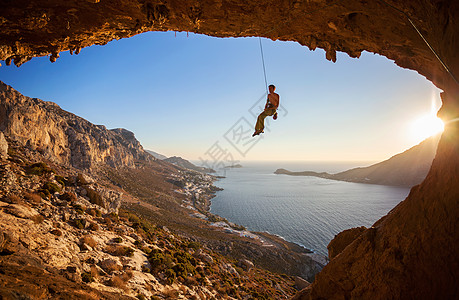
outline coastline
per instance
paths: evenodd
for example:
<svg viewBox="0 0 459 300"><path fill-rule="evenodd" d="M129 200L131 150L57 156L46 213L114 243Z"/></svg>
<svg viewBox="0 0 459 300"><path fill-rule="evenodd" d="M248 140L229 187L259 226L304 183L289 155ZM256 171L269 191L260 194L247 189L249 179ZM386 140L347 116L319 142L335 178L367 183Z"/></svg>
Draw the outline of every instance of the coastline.
<svg viewBox="0 0 459 300"><path fill-rule="evenodd" d="M228 231L228 233L232 233L241 234L240 232L246 231L258 236L261 236L272 242L279 244L283 244L287 246L287 248L297 253L312 254L318 255L325 258L328 264L328 258L315 250L310 249L300 243L288 240L284 237L278 234L274 234L267 231L257 231L247 230L245 226L235 223L217 214L210 212L212 203L211 199L217 196L216 192L225 190L223 188L217 187L219 189L212 193L208 195L208 199L206 209L208 221L215 221L212 223L224 222L233 229L233 232ZM215 178L214 182L218 181L222 178ZM321 264L324 260L320 260Z"/></svg>
<svg viewBox="0 0 459 300"><path fill-rule="evenodd" d="M213 184L226 177L207 174L205 173L191 171L181 179L183 191L176 190L176 192L183 193L191 197L191 201L185 201L183 206L194 211L191 215L209 222L211 226L219 227L228 234L233 234L258 240L263 244L281 244L296 253L314 254L322 256L323 255L296 242L288 240L282 236L277 234L273 234L267 231L255 231L247 230L244 225L237 224L226 218L211 212L212 199L217 196L216 193L225 190Z"/></svg>
<svg viewBox="0 0 459 300"><path fill-rule="evenodd" d="M190 217L200 219L204 222L202 229L206 230L209 234L206 239L197 239L208 248L221 254L229 256L236 260L247 260L257 266L282 274L287 274L293 276L298 276L310 282L314 280L315 276L328 262L327 257L313 251L297 243L291 242L282 237L274 235L268 232L260 232L252 231L225 218L211 212L212 199L216 196L216 192L224 190L214 185L220 179L213 175L186 171L177 178L173 178L177 182L175 192L186 195L181 206L187 210Z"/></svg>

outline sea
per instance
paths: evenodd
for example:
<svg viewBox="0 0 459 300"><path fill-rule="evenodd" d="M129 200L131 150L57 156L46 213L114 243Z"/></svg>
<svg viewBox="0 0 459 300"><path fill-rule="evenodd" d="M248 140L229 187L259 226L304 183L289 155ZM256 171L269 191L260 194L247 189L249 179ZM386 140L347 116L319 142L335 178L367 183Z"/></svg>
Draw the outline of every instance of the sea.
<svg viewBox="0 0 459 300"><path fill-rule="evenodd" d="M296 243L321 255L328 255L327 246L336 234L346 229L361 226L369 227L407 197L410 188L337 181L314 177L281 175L274 174L275 169L282 168L292 171L309 171L335 173L358 167L368 166L372 163L356 162L242 162L242 168L228 168L223 171L224 178L218 180L215 185L222 188L212 200L211 212L225 218L229 221L244 226L251 231L262 231L277 235L288 241Z"/></svg>

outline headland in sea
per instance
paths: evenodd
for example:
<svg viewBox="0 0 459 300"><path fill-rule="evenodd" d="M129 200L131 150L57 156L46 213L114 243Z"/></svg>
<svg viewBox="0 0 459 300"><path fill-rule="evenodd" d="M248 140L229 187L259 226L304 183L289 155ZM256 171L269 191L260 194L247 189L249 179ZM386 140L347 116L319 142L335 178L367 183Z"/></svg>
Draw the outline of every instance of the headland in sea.
<svg viewBox="0 0 459 300"><path fill-rule="evenodd" d="M277 168L285 166L293 170L302 170L306 169L319 171L338 172L360 166L371 165L373 162L243 162L244 168L226 169L223 174L225 178L221 178L214 184L223 189L217 192L215 197L211 200L211 212L227 219L231 222L241 225L252 231L261 232L266 232L280 236L287 241L292 242L321 255L327 255L327 246L331 239L338 233L348 228L363 226L369 227L377 220L387 213L408 195L410 188L357 183L344 182L312 177L285 176L272 174Z"/></svg>

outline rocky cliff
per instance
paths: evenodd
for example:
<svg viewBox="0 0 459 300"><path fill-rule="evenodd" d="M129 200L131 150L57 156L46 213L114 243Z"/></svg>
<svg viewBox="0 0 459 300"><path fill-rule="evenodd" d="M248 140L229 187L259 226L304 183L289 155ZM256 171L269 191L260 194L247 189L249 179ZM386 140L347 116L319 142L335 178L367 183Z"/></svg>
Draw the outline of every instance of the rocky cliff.
<svg viewBox="0 0 459 300"><path fill-rule="evenodd" d="M293 172L283 169L278 169L273 173L278 174L284 174L294 176L311 176L334 180L363 183L411 187L421 183L425 178L430 168L436 153L437 146L441 135L437 135L427 139L415 146L382 162L366 167L361 167L334 174L330 174L325 172L302 171L298 172Z"/></svg>
<svg viewBox="0 0 459 300"><path fill-rule="evenodd" d="M89 170L99 164L104 164L114 167L134 167L137 160L154 160L152 156L145 152L133 133L124 129L107 130L104 125L95 125L71 113L62 110L57 104L23 96L8 85L0 82L0 130L14 140L31 149L39 151L48 159L57 163L68 165L81 169Z"/></svg>
<svg viewBox="0 0 459 300"><path fill-rule="evenodd" d="M288 299L295 291L293 278L274 274L259 268L248 260L236 262L221 255L191 238L178 234L165 227L163 222L151 222L139 208L153 214L168 212L158 207L158 201L148 203L125 192L123 197L126 202L137 206L137 210L128 207L118 210L120 202L116 208L104 205L108 194L120 193L118 187L111 185L101 178L96 180L70 167L62 168L59 164L33 163L37 159L43 159L42 155L8 139L9 155L0 157L0 299L7 299L170 299L220 299L224 297L245 298L255 295L262 297L274 295L279 299ZM179 209L173 191L169 190L163 176L157 176L156 181L150 180L147 188L152 196L160 188L165 189L159 194L167 199L167 208ZM152 167L157 163L150 165L147 171L151 178L156 170ZM182 214L182 220L188 216Z"/></svg>
<svg viewBox="0 0 459 300"><path fill-rule="evenodd" d="M364 50L384 55L402 67L415 70L441 88L443 105L439 114L447 123L431 168L426 178L420 185L413 188L409 196L386 216L361 234L327 265L309 289L299 296L305 299L455 299L459 293L458 288L459 218L459 189L457 185L459 174L459 51L458 26L459 2L454 0L415 0L399 1L391 0L369 1L364 0L260 1L199 1L189 0L153 1L145 0L115 1L84 0L80 1L30 1L20 0L0 2L0 58L8 64L20 65L35 56L50 55L50 60L54 62L62 51L79 52L82 48L95 44L104 44L111 40L132 36L141 32L156 30L182 30L218 36L262 36L274 39L296 41L312 49L321 48L326 50L326 59L336 60L336 51L343 51L356 58Z"/></svg>

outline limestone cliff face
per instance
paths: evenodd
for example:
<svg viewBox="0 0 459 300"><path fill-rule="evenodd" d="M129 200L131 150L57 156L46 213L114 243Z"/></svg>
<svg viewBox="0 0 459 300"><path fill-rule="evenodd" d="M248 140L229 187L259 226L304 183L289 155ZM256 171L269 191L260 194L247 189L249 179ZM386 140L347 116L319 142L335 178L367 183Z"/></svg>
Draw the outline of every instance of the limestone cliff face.
<svg viewBox="0 0 459 300"><path fill-rule="evenodd" d="M422 184L413 188L409 197L373 226L362 233L326 266L313 283L300 297L306 299L456 299L458 294L459 264L457 257L459 250L459 121L459 85L457 81L459 70L459 40L458 36L459 0L414 0L398 1L392 0L368 1L364 0L258 1L253 0L217 1L174 0L166 1L135 0L129 1L58 1L19 0L0 2L0 59L20 65L35 56L51 55L50 60L54 62L62 51L79 52L81 48L96 44L104 44L113 39L128 37L145 31L168 30L189 31L217 36L261 36L276 39L296 41L313 49L318 47L326 50L326 59L336 60L336 51L343 51L356 58L364 50L380 54L394 60L399 66L417 71L445 91L442 95L443 106L439 115L448 122L438 147L437 154L428 175ZM415 26L453 74L448 73L411 24ZM71 157L66 148L48 150L55 157ZM51 136L44 135L43 140L51 140ZM16 114L23 124L22 114ZM2 107L1 115L7 114ZM8 130L16 129L12 125Z"/></svg>
<svg viewBox="0 0 459 300"><path fill-rule="evenodd" d="M42 153L46 158L61 164L70 165L77 168L89 170L100 163L115 167L127 166L134 167L137 160L153 160L152 156L145 152L140 144L135 138L133 133L123 129L107 130L103 125L95 125L75 115L63 110L55 103L42 101L36 98L25 97L11 87L0 82L0 131L21 144Z"/></svg>

